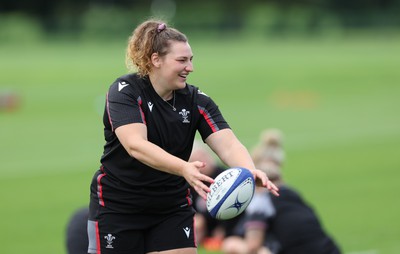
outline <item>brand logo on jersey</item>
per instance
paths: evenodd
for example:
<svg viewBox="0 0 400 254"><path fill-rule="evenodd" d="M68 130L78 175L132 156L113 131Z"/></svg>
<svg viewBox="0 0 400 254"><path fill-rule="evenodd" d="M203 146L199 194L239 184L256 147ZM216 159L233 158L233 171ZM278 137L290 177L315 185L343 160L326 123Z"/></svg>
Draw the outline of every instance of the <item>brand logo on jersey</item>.
<svg viewBox="0 0 400 254"><path fill-rule="evenodd" d="M120 82L118 84L118 91L120 91L125 87L129 85L129 83L127 83L124 81Z"/></svg>
<svg viewBox="0 0 400 254"><path fill-rule="evenodd" d="M148 102L148 106L150 110L151 113L152 111L152 109L154 104L152 102Z"/></svg>
<svg viewBox="0 0 400 254"><path fill-rule="evenodd" d="M198 89L198 94L200 94L208 97L208 95L203 92L199 90Z"/></svg>
<svg viewBox="0 0 400 254"><path fill-rule="evenodd" d="M103 237L105 238L107 243L106 248L110 248L113 249L113 245L112 247L113 241L117 238L111 234L109 234L106 236Z"/></svg>
<svg viewBox="0 0 400 254"><path fill-rule="evenodd" d="M190 235L190 233L191 229L189 227L185 227L184 229L183 227L183 230L185 233L188 239L189 239Z"/></svg>
<svg viewBox="0 0 400 254"><path fill-rule="evenodd" d="M190 111L185 110L187 109L182 109L180 113L179 111L179 114L182 115L183 121L181 122L186 123L190 123L190 121L188 120L190 112Z"/></svg>

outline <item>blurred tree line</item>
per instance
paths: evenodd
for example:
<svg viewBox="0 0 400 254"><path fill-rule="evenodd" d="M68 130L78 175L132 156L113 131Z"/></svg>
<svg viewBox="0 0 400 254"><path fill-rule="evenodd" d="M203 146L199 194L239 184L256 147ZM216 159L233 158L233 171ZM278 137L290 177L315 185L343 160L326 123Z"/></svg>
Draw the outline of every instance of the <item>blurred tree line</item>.
<svg viewBox="0 0 400 254"><path fill-rule="evenodd" d="M255 0L204 0L200 1L180 0L38 0L0 0L0 39L16 33L9 25L16 20L26 24L37 24L34 30L41 30L45 35L68 34L72 36L113 36L118 37L127 35L136 24L148 17L153 16L164 18L179 28L188 31L219 34L244 31L253 31L257 33L278 35L287 33L314 34L322 33L327 29L400 29L400 0Z"/></svg>

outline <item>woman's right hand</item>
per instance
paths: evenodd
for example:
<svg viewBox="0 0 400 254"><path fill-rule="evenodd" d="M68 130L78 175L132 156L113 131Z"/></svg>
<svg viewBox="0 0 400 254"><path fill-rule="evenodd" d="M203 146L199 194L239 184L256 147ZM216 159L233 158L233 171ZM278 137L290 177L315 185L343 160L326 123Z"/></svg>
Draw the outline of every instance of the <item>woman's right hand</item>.
<svg viewBox="0 0 400 254"><path fill-rule="evenodd" d="M206 163L198 161L193 161L195 162L188 162L182 172L182 175L186 180L203 199L206 200L208 195L206 194L210 192L210 188L203 182L209 182L210 184L214 183L214 180L210 177L206 175L201 173L201 169L205 167Z"/></svg>

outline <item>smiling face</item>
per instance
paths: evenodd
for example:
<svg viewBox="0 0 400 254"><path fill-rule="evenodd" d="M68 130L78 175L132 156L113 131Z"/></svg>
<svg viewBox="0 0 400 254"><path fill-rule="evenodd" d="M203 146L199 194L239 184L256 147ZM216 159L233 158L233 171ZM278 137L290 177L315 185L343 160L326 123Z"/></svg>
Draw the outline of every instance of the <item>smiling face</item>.
<svg viewBox="0 0 400 254"><path fill-rule="evenodd" d="M184 88L186 85L187 76L193 71L193 62L192 64L193 54L190 45L186 42L174 41L170 41L169 47L167 53L161 57L158 53L153 53L152 58L152 62L153 66L150 75L149 74L152 84L155 86L156 90L164 90L165 92ZM161 97L165 94L160 94Z"/></svg>

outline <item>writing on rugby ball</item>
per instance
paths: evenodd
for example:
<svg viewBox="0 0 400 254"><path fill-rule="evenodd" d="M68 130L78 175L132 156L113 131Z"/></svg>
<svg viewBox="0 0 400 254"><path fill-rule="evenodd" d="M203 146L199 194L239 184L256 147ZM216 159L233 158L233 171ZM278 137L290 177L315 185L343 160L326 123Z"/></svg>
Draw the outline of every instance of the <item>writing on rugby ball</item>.
<svg viewBox="0 0 400 254"><path fill-rule="evenodd" d="M239 215L246 209L253 197L255 188L255 183L253 175L248 169L239 167L231 168L225 170L214 179L214 183L209 186L211 190L207 195L206 207L212 217L221 220L225 220L233 218Z"/></svg>

